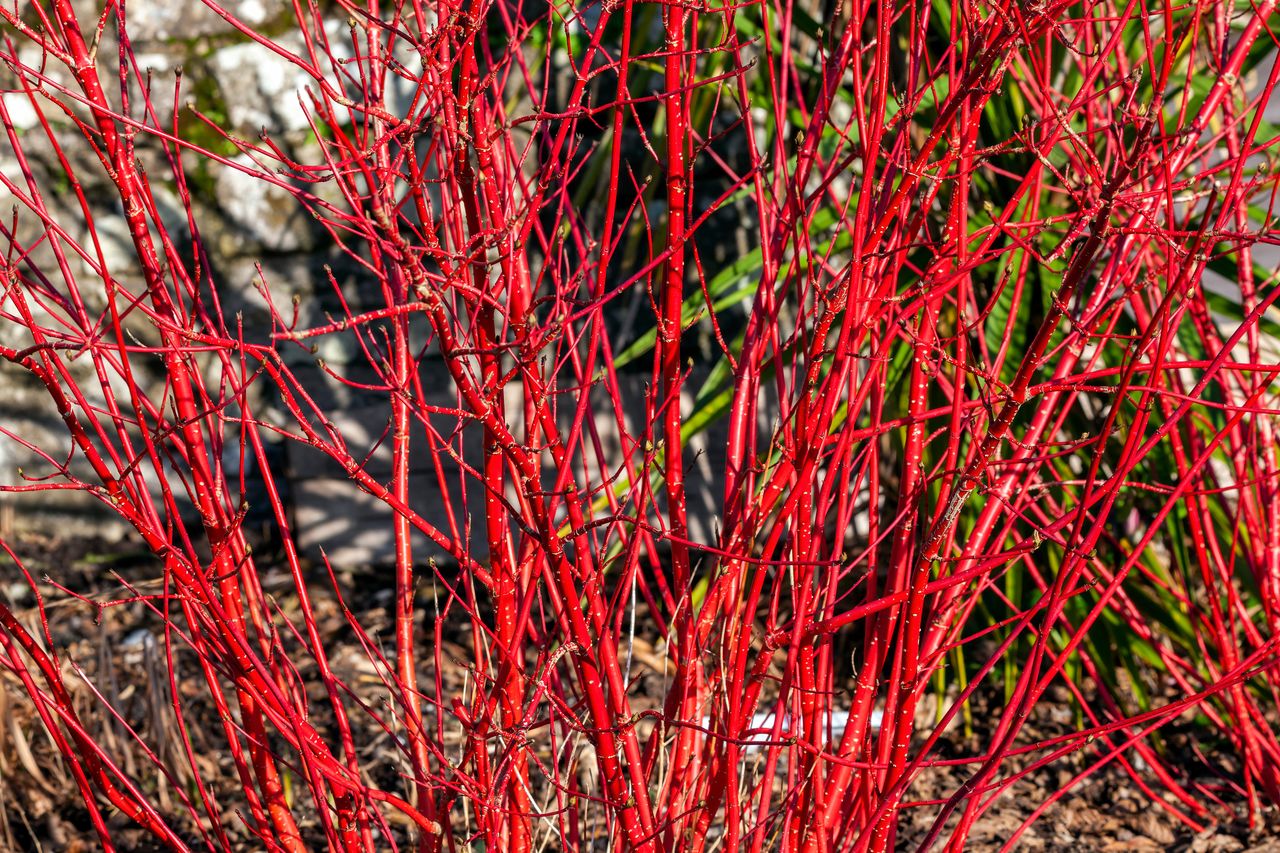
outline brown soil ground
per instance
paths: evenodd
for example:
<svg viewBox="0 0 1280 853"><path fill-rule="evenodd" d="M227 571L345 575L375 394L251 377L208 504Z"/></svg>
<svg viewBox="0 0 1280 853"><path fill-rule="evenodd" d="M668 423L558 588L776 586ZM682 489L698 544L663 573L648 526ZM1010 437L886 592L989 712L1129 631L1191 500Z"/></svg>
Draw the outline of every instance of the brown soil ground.
<svg viewBox="0 0 1280 853"><path fill-rule="evenodd" d="M1119 764L1112 763L1075 785L1020 835L1014 849L1033 851L1244 851L1280 853L1280 812L1258 812L1251 826L1223 808L1198 835L1145 794ZM53 638L67 662L73 661L166 758L180 747L167 698L168 667L153 640L159 620L138 603L105 609L98 620L93 608L41 582ZM87 851L100 849L70 776L12 675L0 674L0 850ZM10 543L37 581L47 578L100 601L121 596L117 574L137 583L154 582L156 571L152 557L132 544L84 538L65 541L26 535ZM981 818L966 850L997 851L1029 819L1033 808L1064 788L1091 758L1081 751L1032 773L1013 785ZM330 597L317 586L319 617L337 674L374 702L380 683ZM916 850L936 814L936 803L964 782L965 767L934 767L920 777L910 795L922 805L904 812L898 848ZM217 747L222 737L213 708L199 706L201 692L191 686L188 713L209 718L190 730L198 761L207 762L207 777L233 780L235 775ZM111 722L88 690L81 693L83 719L97 726L97 735L144 784L156 774L134 750L119 723ZM387 636L390 578L373 576L340 578L346 588L360 591L349 604L366 627ZM35 628L34 598L16 568L7 559L0 563L0 596ZM1039 739L1072 730L1074 716L1066 704L1045 707L1027 729ZM1231 778L1231 761L1216 761L1218 777L1199 780L1235 812L1244 812ZM975 707L973 733L966 739L958 732L938 749L941 758L972 756L982 740L981 710ZM118 851L160 850L141 830L122 821L113 825ZM391 754L388 734L364 736L362 750L372 757ZM468 659L465 633L446 634L446 658ZM462 689L464 674L460 668L441 673L447 688ZM238 849L255 850L261 842L228 829ZM265 587L279 586L286 607L287 576L267 577ZM383 761L384 783L394 785L395 767ZM660 690L661 678L642 680L639 690ZM213 793L226 803L236 799L235 787Z"/></svg>

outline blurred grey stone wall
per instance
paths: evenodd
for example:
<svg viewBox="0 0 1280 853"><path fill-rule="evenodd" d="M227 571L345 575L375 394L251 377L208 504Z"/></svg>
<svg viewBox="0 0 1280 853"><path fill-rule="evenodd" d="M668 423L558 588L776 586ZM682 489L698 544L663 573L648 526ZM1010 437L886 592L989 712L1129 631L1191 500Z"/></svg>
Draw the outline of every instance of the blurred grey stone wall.
<svg viewBox="0 0 1280 853"><path fill-rule="evenodd" d="M131 0L128 5L129 37L139 69L148 75L150 102L163 125L177 109L182 136L233 158L242 156L185 108L188 104L240 138L255 138L265 128L282 147L304 158L316 148L303 103L306 78L280 55L251 41L202 3L173 0ZM263 339L269 329L268 314L255 282L264 280L280 303L288 306L291 295L312 296L322 282L322 265L334 260L321 230L286 191L189 152L183 160L193 200L192 212L210 262L213 285L228 317L242 313L248 335ZM59 463L70 457L72 472L92 482L46 392L27 371L0 361L0 422L11 434L0 437L0 484L22 484L55 470L43 453ZM0 93L19 144L55 218L77 242L86 240L85 220L33 105L9 69L0 69ZM84 186L109 271L124 282L137 275L137 266L116 193L83 139L48 101L39 102ZM58 533L117 535L125 526L93 497L72 491L58 490L4 495L0 523L12 529L34 528ZM187 212L159 147L140 132L136 144L162 219L175 235L187 235ZM293 4L277 0L226 0L222 5L229 13L294 50L305 53L302 37L294 32ZM96 52L110 98L118 72L118 39L109 25ZM70 253L90 315L104 309L101 279ZM59 82L71 84L68 73L52 59L45 61L18 37L19 59ZM86 358L69 364L92 405L101 405L105 396ZM0 171L21 188L25 180L19 158L7 140L0 139ZM44 244L32 254L32 265L63 289L56 260ZM41 222L19 204L18 241L40 243ZM30 334L18 324L0 321L0 343L22 348L31 344ZM163 378L141 358L135 367L153 399L160 399ZM101 0L76 0L82 19L91 26L101 13ZM138 116L144 85L135 80L130 95ZM18 201L0 188L0 206L7 211ZM154 329L141 322L129 331L154 338ZM333 30L349 41L346 24L335 20ZM113 382L112 395L127 400L126 389ZM181 104L175 104L175 82L181 71Z"/></svg>
<svg viewBox="0 0 1280 853"><path fill-rule="evenodd" d="M300 299L300 328L322 324L337 307L325 272L327 264L343 284L354 309L362 307L358 269L331 246L328 236L286 191L192 154L185 162L196 219L225 316L242 315L247 337L264 341L271 327L258 282L264 282L277 306L289 306L294 294ZM262 129L304 163L318 158L302 97L308 79L279 55L252 42L201 3L172 0L130 0L129 33L139 66L150 71L152 104L161 116L173 114L175 73L182 68L182 99L240 138L255 138ZM341 466L304 443L276 443L272 462L287 483L297 539L313 558L322 550L339 565L387 562L391 556L390 511L351 483ZM337 382L316 364L317 354L331 370L356 383L373 381L373 371L351 345L332 335L314 340L318 353L287 344L281 350L307 390L342 431L357 459L368 455L368 471L384 483L390 479L389 454L382 441L389 414L386 397ZM5 484L21 482L19 467L28 477L47 475L53 467L23 441L61 461L71 455L72 470L93 481L71 450L62 422L39 383L22 370L0 363L0 420L15 437L0 437L0 477ZM419 428L414 439L413 506L437 526L447 530L446 497L460 526L474 516L471 544L476 557L485 555L480 493L475 485L466 488L453 457L433 450ZM4 495L0 523L67 534L118 535L124 524L94 498L70 490ZM123 279L134 270L132 246L112 188L80 139L68 131L68 150L86 183L110 270ZM713 536L709 524L723 487L714 473L723 467L724 435L714 430L700 436L686 452L693 536L706 540ZM32 107L8 76L0 78L11 119L43 187L65 182ZM302 37L291 33L292 6L277 0L225 0L228 12L302 53ZM177 234L187 232L186 212L155 146L140 135L138 145L161 215ZM594 415L607 468L616 470L622 460L617 429L603 394L596 394ZM455 406L454 390L442 364L429 354L420 367L431 404ZM644 376L621 376L630 429L638 430L643 411ZM179 121L185 136L223 152L226 144L188 113ZM69 194L50 192L60 222L83 221ZM109 29L98 51L104 78L111 81L117 46ZM0 142L0 169L21 184L16 153ZM463 430L463 459L479 464L478 430ZM260 413L288 425L270 392L255 401ZM0 342L26 346L23 328L3 323ZM512 423L520 423L521 388L515 383L507 389ZM139 373L155 400L164 388L159 370ZM98 385L87 363L71 365L90 390ZM50 276L58 275L53 257L37 253L35 263ZM334 22L334 44L350 41L345 18ZM38 223L26 216L19 236L31 238ZM96 18L99 3L85 2L85 21ZM562 407L557 415L566 429L573 411ZM437 428L448 436L457 424L442 419ZM435 461L439 459L447 488L439 488ZM420 556L439 552L423 540ZM222 455L229 468L238 464L230 451ZM118 399L127 399L125 388L112 388ZM94 290L87 275L81 286ZM598 467L589 479L600 482Z"/></svg>

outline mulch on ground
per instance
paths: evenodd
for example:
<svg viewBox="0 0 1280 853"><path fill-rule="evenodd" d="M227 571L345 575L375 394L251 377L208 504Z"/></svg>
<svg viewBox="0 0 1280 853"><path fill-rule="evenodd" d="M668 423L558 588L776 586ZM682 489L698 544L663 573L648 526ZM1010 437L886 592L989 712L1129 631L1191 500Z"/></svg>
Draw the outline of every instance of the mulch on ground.
<svg viewBox="0 0 1280 853"><path fill-rule="evenodd" d="M181 735L174 723L159 618L139 602L99 610L42 582L47 578L97 602L123 596L122 577L143 592L158 592L158 564L138 543L82 537L67 540L25 534L9 543L42 588L52 636L67 667L80 666L93 684L170 765L181 765ZM1218 821L1197 834L1152 800L1120 765L1113 762L1074 786L1020 835L1013 849L1033 851L1160 851L1280 853L1280 813L1258 811L1252 825L1219 807ZM16 680L7 673L0 677L0 850L88 851L100 848L71 777ZM966 850L1000 851L1039 805L1063 789L1092 758L1082 750L1025 776L994 802L979 821ZM352 633L322 571L315 571L314 602L319 626L336 673L374 707L384 684ZM234 768L219 746L223 734L215 711L196 682L179 680L193 747L203 775L225 786L212 792L223 805L240 801ZM83 718L144 789L154 791L164 811L176 807L173 793L133 743L121 723L108 717L87 686L76 694ZM966 779L967 766L929 767L914 784L909 796L921 806L904 809L898 848L913 851L924 838L942 801ZM342 587L354 591L347 603L371 636L391 637L393 588L390 575L371 572L339 576ZM399 775L391 733L377 730L356 733L361 750L379 783L396 787ZM469 635L461 623L445 632L442 679L447 693L465 688ZM0 569L0 596L34 629L39 628L34 596L16 568L6 560ZM1068 696L1043 704L1026 730L1034 740L1075 730ZM648 642L640 642L634 665L651 671L636 682L637 704L653 708L661 703L660 662ZM983 715L979 696L968 737L956 726L937 750L940 757L961 758L980 753ZM162 850L143 832L117 815L111 822L119 851ZM1235 812L1246 813L1232 781L1230 760L1213 762L1219 778L1204 780ZM263 584L289 612L291 583L284 571L267 572ZM256 850L261 842L229 819L226 830L239 849ZM315 708L325 708L323 690L316 681ZM82 684L71 670L67 681ZM1177 749L1177 733L1167 739Z"/></svg>

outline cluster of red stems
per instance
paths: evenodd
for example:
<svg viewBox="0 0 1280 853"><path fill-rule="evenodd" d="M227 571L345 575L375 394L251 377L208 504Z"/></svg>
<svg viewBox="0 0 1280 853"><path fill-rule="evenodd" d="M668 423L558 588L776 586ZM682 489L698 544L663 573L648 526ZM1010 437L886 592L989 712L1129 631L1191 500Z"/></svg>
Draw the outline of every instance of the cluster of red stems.
<svg viewBox="0 0 1280 853"><path fill-rule="evenodd" d="M1041 766L1077 752L1078 780L1114 761L1180 823L1202 829L1226 808L1151 744L1160 727L1195 710L1238 758L1240 801L1279 803L1280 508L1273 386L1280 368L1263 329L1279 288L1252 260L1271 234L1275 141L1259 134L1280 65L1244 80L1256 52L1275 44L1274 2L1103 0L850 0L811 10L783 0L744 3L490 0L294 1L285 37L256 30L210 0L207 8L310 80L299 96L313 128L314 162L299 162L267 133L218 147L154 104L162 86L186 103L185 79L152 77L133 54L123 0L89 14L70 0L4 5L7 94L0 107L15 167L0 178L17 203L4 229L2 321L28 338L0 355L39 380L64 423L71 451L23 440L52 470L9 491L82 490L125 519L163 566L163 591L122 595L162 621L171 706L186 754L165 753L128 728L158 773L132 776L89 729L80 672L57 647L43 597L35 622L0 604L0 659L61 752L106 849L120 813L173 849L233 849L233 822L262 850L570 850L883 851L901 844L905 816L930 814L914 844L959 850L991 803ZM193 210L184 226L159 215L153 187L189 200L192 157L287 191L361 270L377 303L307 327L260 282L275 328L256 339L222 309ZM384 509L395 544L394 650L343 611L385 687L375 707L335 673L313 610L317 588L342 597L338 573L301 560L265 443L282 439L327 454ZM368 357L391 417L375 448L353 444L292 369L286 352L341 335ZM705 542L690 534L688 420L696 330L726 373L722 494ZM1105 617L1149 646L1171 688L1140 715L1126 713L1086 636ZM287 613L262 586L264 559L246 542L243 471L258 460L298 605ZM695 237L733 206L759 259L742 300L723 306ZM642 399L625 400L609 318L635 292L656 324ZM1144 574L1188 611L1202 654L1175 647L1147 623L1127 588ZM192 695L216 707L236 797L190 749ZM640 702L631 654L637 611L669 660L664 697ZM1054 684L1079 697L1079 727L1047 738L1024 730ZM104 251L102 200L85 197L90 173L112 188L133 249L128 264ZM462 620L471 639L465 691L442 686L444 615ZM977 696L992 710L971 756L941 759L936 748ZM1184 526L1199 575L1171 578L1150 567L1167 524ZM424 518L413 498L449 476L480 486L485 498ZM1152 498L1150 517L1123 543L1114 507L1136 489ZM974 615L1015 571L1032 590L985 624ZM937 801L913 801L912 782L940 771L963 782ZM1224 261L1232 310L1214 310L1205 270ZM42 187L30 159L50 151L70 183ZM39 118L36 133L12 129L14 97ZM359 745L387 731L398 754L371 758ZM264 385L282 402L283 419L254 410ZM390 455L390 480L369 473L371 449ZM462 459L462 435L482 434L480 459ZM1025 109L997 131L995 100ZM1155 477L1142 461L1162 448L1172 462ZM1025 308L1046 279L1051 293L1028 321ZM164 376L157 392L136 378L143 366ZM621 440L606 452L600 411ZM448 374L418 369L429 348ZM1066 789L1037 804L1016 837ZM975 186L1007 188L995 206ZM594 774L576 772L586 743Z"/></svg>

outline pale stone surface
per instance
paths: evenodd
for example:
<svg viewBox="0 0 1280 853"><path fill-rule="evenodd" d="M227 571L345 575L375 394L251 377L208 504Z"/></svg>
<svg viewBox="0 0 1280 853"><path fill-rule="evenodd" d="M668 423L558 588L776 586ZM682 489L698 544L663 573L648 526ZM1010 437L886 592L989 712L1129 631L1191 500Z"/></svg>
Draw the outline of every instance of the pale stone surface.
<svg viewBox="0 0 1280 853"><path fill-rule="evenodd" d="M223 167L218 169L215 192L220 214L239 231L221 248L224 255L231 256L265 252L279 253L308 251L314 247L311 218L287 189L260 179L253 174L236 168ZM251 171L259 171L250 159L244 155L234 158L233 162Z"/></svg>
<svg viewBox="0 0 1280 853"><path fill-rule="evenodd" d="M226 102L230 121L234 128L251 132L264 128L273 133L309 130L310 101L305 93L308 86L315 90L316 84L312 77L292 62L260 44L250 42L223 48L212 56L211 65ZM281 39L287 47L288 39Z"/></svg>
<svg viewBox="0 0 1280 853"><path fill-rule="evenodd" d="M234 32L233 26L200 2L174 2L170 0L129 0L129 36L137 42L160 41L185 42L205 37ZM224 0L219 4L228 12L249 26L258 26L287 11L290 7L281 0ZM95 10L100 11L100 4L94 3Z"/></svg>

